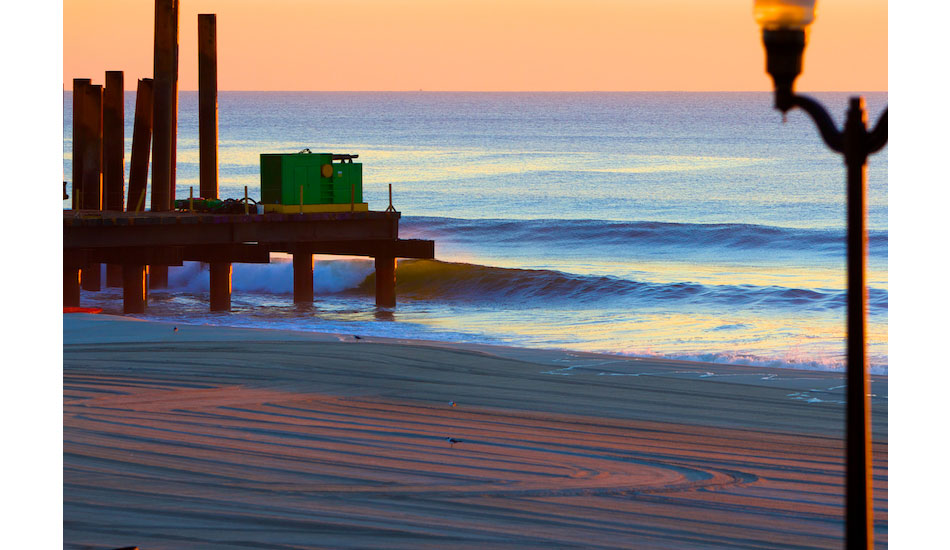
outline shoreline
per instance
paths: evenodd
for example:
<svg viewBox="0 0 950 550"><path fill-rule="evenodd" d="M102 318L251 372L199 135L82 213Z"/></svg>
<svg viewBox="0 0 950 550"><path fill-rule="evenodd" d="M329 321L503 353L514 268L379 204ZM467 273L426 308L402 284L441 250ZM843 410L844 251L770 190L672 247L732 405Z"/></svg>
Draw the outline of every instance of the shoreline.
<svg viewBox="0 0 950 550"><path fill-rule="evenodd" d="M722 362L670 357L628 355L599 351L583 351L560 348L530 347L515 345L463 342L365 335L359 335L359 342L368 343L415 345L476 351L513 357L528 356L555 361L567 361L571 358L585 358L589 361L644 361L692 366L697 368L709 367L712 372L718 367L731 369L742 368L764 370L777 373L825 373L842 377L845 371L807 366L780 366ZM216 331L235 331L261 341L275 340L339 342L355 342L354 334L225 325L179 323L164 320L142 319L134 317L107 313L91 314L71 313L64 315L64 320L72 316L96 317L114 323L129 322L153 323L153 329L134 330L134 335L119 336L121 332L113 337L135 339L144 337L154 339L148 341L172 341L172 337L162 333L162 327L189 327L188 336L177 336L179 340L199 337L229 340L235 338ZM871 372L872 383L886 383L889 374ZM67 334L64 330L64 344L80 342L66 342ZM71 338L82 338L72 333Z"/></svg>
<svg viewBox="0 0 950 550"><path fill-rule="evenodd" d="M360 336L331 333L209 325L191 325L104 314L64 313L63 332L64 357L67 350L127 345L131 346L148 344L209 346L216 350L215 344L232 344L240 347L269 349L287 346L304 349L309 345L345 349L379 346L384 350L403 349L423 353L427 351L466 354L531 366L532 372L545 378L570 380L579 383L626 383L632 380L710 382L739 394L750 389L762 389L784 402L797 402L816 407L832 407L823 414L841 417L841 421L823 426L824 433L844 436L845 372L726 364L663 358L635 357L566 350L369 336ZM871 408L876 421L871 424L874 437L887 438L888 375L871 375ZM709 424L735 427L730 422Z"/></svg>

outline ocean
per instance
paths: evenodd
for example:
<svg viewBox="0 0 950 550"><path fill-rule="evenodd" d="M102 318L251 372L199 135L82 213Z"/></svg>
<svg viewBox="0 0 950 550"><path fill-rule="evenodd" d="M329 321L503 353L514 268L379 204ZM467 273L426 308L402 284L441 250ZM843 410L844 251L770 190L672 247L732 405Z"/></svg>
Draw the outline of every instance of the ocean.
<svg viewBox="0 0 950 550"><path fill-rule="evenodd" d="M395 208L401 212L400 237L435 239L436 261L400 261L397 268L397 308L379 311L374 305L372 259L315 256L313 307L293 305L291 258L276 253L268 265L234 264L231 313L208 312L208 268L195 262L169 269L170 289L150 292L147 314L136 317L166 321L560 349L774 367L841 370L844 363L845 313L845 170L841 157L826 148L809 117L793 110L784 124L768 93L460 93L438 92L220 92L219 97L220 197L260 197L259 154L302 151L358 154L363 166L365 199L373 210L385 210L391 183ZM887 147L869 159L868 355L872 373L888 374L888 250ZM176 197L198 196L198 124L196 92L180 92ZM122 314L121 289L82 293L82 304ZM64 92L64 179L71 178L71 92ZM841 125L850 93L815 93ZM887 93L865 93L872 125L887 104ZM134 92L126 93L126 176L131 149Z"/></svg>

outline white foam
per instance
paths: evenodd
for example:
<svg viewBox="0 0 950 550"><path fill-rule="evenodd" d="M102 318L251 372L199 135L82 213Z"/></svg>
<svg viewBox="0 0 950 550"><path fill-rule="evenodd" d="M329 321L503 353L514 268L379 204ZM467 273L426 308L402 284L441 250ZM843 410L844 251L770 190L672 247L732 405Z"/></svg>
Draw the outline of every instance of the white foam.
<svg viewBox="0 0 950 550"><path fill-rule="evenodd" d="M273 261L268 264L244 264L238 263L232 265L232 289L236 291L256 293L289 294L293 293L293 264L286 261ZM358 287L374 270L373 260L357 259L345 260L318 260L314 262L314 292L318 294L335 293ZM181 266L169 269L169 285L172 289L195 293L208 292L210 288L207 265L199 262L186 262Z"/></svg>

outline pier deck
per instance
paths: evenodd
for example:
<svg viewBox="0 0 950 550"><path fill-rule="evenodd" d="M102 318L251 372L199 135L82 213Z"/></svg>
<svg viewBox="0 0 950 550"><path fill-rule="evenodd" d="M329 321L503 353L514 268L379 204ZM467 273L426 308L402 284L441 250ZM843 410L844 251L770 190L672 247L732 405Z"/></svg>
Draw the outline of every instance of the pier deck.
<svg viewBox="0 0 950 550"><path fill-rule="evenodd" d="M98 270L101 263L122 266L125 312L142 312L147 302L147 266L179 266L184 261L202 261L211 264L211 307L216 310L230 310L231 263L268 263L270 252L282 252L294 255L294 301L301 302L313 301L312 254L329 254L375 257L377 273L377 305L391 307L395 305L395 258L433 259L434 241L398 238L399 212L350 212L283 214L217 214L182 212L119 212L84 210L64 210L64 306L79 306L80 271Z"/></svg>

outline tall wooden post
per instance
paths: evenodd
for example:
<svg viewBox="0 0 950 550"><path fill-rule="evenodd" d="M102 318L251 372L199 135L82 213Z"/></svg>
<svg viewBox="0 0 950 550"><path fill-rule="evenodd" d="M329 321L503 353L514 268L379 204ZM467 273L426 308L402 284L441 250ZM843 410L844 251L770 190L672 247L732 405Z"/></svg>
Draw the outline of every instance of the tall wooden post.
<svg viewBox="0 0 950 550"><path fill-rule="evenodd" d="M101 198L102 180L101 166L102 156L102 86L89 84L84 86L80 111L80 140L83 146L80 152L82 168L80 176L81 186L81 208L91 210L101 210L102 206Z"/></svg>
<svg viewBox="0 0 950 550"><path fill-rule="evenodd" d="M152 156L152 186L151 209L156 212L171 211L174 199L175 154L177 123L177 70L178 64L179 0L155 0L153 83L153 133ZM154 266L150 271L150 288L166 288L168 276L167 266Z"/></svg>
<svg viewBox="0 0 950 550"><path fill-rule="evenodd" d="M200 196L204 198L218 198L218 177L219 173L218 154L218 118L216 28L216 14L198 14L198 48L199 128Z"/></svg>
<svg viewBox="0 0 950 550"><path fill-rule="evenodd" d="M83 91L81 131L85 142L82 158L82 208L88 210L102 210L102 174L101 170L102 154L102 86L89 84L83 87ZM82 288L88 291L101 291L101 283L100 264L95 263L86 265L82 272Z"/></svg>
<svg viewBox="0 0 950 550"><path fill-rule="evenodd" d="M147 303L147 291L148 267L140 264L122 264L123 284L123 309L124 313L144 313Z"/></svg>
<svg viewBox="0 0 950 550"><path fill-rule="evenodd" d="M122 211L124 204L124 150L125 146L124 125L124 79L122 71L107 71L103 99L103 190L104 194L103 209L110 211Z"/></svg>
<svg viewBox="0 0 950 550"><path fill-rule="evenodd" d="M219 193L217 80L216 14L198 14L198 75L199 125L199 193L202 198L218 198ZM215 311L230 311L232 283L232 265L228 262L211 262L209 266L210 288L210 310Z"/></svg>
<svg viewBox="0 0 950 550"><path fill-rule="evenodd" d="M81 130L82 118L82 107L84 99L84 88L91 84L91 80L83 78L74 78L73 83L72 117L72 209L79 209L82 205L78 202L81 198L82 180L82 160L85 144L84 137Z"/></svg>
<svg viewBox="0 0 950 550"><path fill-rule="evenodd" d="M129 179L129 187L127 205L126 210L132 211L145 209L145 195L147 187L149 156L152 131L152 101L153 79L139 79L137 89Z"/></svg>
<svg viewBox="0 0 950 550"><path fill-rule="evenodd" d="M64 266L63 273L63 307L80 307L80 272L79 268Z"/></svg>
<svg viewBox="0 0 950 550"><path fill-rule="evenodd" d="M395 307L396 303L395 288L395 283L396 259L391 256L380 256L375 258L376 299L376 305L379 307Z"/></svg>
<svg viewBox="0 0 950 550"><path fill-rule="evenodd" d="M137 85L136 100L129 180L129 194L127 204L127 211L144 211L152 127L152 101L153 79L139 79ZM148 299L148 266L137 264L126 264L122 266L123 272L123 300L125 313L144 313Z"/></svg>
<svg viewBox="0 0 950 550"><path fill-rule="evenodd" d="M313 255L308 251L295 251L293 254L293 276L294 302L312 304L314 298L313 281Z"/></svg>
<svg viewBox="0 0 950 550"><path fill-rule="evenodd" d="M173 5L173 13L172 18L174 26L172 68L170 73L172 85L171 133L170 162L169 208L174 210L174 202L176 194L177 150L177 134L178 94L179 88L178 79L179 57L179 33L180 11L180 0L174 0Z"/></svg>
<svg viewBox="0 0 950 550"><path fill-rule="evenodd" d="M124 76L122 71L107 71L105 75L105 85L103 96L103 210L112 211L123 211L125 184L124 177L124 152L125 146L124 123ZM122 287L122 266L118 264L108 264L106 271L106 287Z"/></svg>
<svg viewBox="0 0 950 550"><path fill-rule="evenodd" d="M229 262L211 262L209 265L210 289L210 311L230 311L231 303L232 264Z"/></svg>

